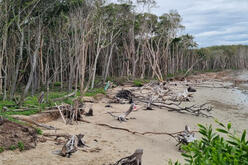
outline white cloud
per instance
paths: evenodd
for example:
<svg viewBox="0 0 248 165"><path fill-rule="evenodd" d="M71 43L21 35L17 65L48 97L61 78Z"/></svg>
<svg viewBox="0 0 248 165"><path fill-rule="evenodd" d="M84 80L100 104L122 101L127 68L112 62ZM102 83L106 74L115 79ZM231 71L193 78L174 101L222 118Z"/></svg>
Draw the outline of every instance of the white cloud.
<svg viewBox="0 0 248 165"><path fill-rule="evenodd" d="M167 0L157 0L157 4L161 7L153 10L153 12L159 15L172 9L177 9L183 18L183 23L186 28L184 33L189 33L194 35L200 47L209 46L217 44L219 45L226 44L247 44L248 36L248 0L179 0L175 1ZM238 37L242 36L242 38Z"/></svg>
<svg viewBox="0 0 248 165"><path fill-rule="evenodd" d="M183 25L186 27L185 32L193 35L198 43L200 47L210 46L214 45L231 44L248 44L248 0L156 0L158 8L153 8L152 12L158 15L162 15L164 13L168 13L172 9L176 9L183 18ZM113 0L111 1L117 1Z"/></svg>

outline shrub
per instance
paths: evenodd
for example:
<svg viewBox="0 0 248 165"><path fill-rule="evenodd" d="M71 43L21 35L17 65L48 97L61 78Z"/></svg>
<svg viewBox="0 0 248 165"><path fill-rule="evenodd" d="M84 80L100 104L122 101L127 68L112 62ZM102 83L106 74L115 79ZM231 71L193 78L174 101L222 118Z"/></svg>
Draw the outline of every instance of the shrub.
<svg viewBox="0 0 248 165"><path fill-rule="evenodd" d="M0 147L0 152L1 154L4 150L4 148L2 147Z"/></svg>
<svg viewBox="0 0 248 165"><path fill-rule="evenodd" d="M134 80L133 83L135 87L142 87L144 84L145 83L139 80Z"/></svg>
<svg viewBox="0 0 248 165"><path fill-rule="evenodd" d="M37 134L42 135L43 133L41 129L40 128L36 128L36 130Z"/></svg>
<svg viewBox="0 0 248 165"><path fill-rule="evenodd" d="M86 92L85 95L86 96L96 96L98 94L104 94L105 96L106 92L105 93L104 88L96 88L92 89Z"/></svg>
<svg viewBox="0 0 248 165"><path fill-rule="evenodd" d="M55 81L54 86L57 87L61 86L61 82L56 82Z"/></svg>
<svg viewBox="0 0 248 165"><path fill-rule="evenodd" d="M217 128L215 133L213 130L211 125L208 127L199 124L199 131L202 136L201 139L189 144L182 147L184 152L182 154L187 162L191 165L229 165L241 165L248 164L248 142L246 139L246 131L243 131L241 137L237 136L236 134L231 132L231 123L228 123L226 127L221 123L217 122L220 126L220 128ZM220 135L220 134L224 134L225 138Z"/></svg>
<svg viewBox="0 0 248 165"><path fill-rule="evenodd" d="M14 150L16 150L16 146L14 145L12 145L8 148L13 151Z"/></svg>
<svg viewBox="0 0 248 165"><path fill-rule="evenodd" d="M19 140L17 147L18 145L19 150L22 151L24 150L24 143L20 141Z"/></svg>

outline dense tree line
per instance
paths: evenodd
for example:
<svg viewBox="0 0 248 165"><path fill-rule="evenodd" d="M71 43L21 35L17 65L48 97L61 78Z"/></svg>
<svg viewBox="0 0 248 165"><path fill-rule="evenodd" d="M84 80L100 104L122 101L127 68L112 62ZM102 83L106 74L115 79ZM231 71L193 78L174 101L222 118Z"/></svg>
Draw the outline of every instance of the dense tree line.
<svg viewBox="0 0 248 165"><path fill-rule="evenodd" d="M211 70L215 71L227 69L247 69L248 67L248 46L242 45L231 45L229 46L216 46L205 48L204 48L197 50L199 54L199 52L204 52L204 57L202 61L194 68L196 69L206 71Z"/></svg>
<svg viewBox="0 0 248 165"><path fill-rule="evenodd" d="M172 11L159 16L149 13L140 13L136 12L134 4L130 1L122 1L119 3L108 3L102 0L22 0L18 1L12 0L0 0L0 92L4 99L13 99L16 92L20 87L23 91L20 100L20 105L30 90L33 94L42 87L49 90L50 85L58 81L62 89L67 89L71 91L74 89L80 89L81 94L89 88L94 88L95 82L99 79L105 82L108 77L121 77L123 76L133 78L155 78L161 81L165 79L168 74L174 74L179 72L186 71L191 68L202 70L233 68L243 68L247 67L245 60L247 57L247 47L221 48L216 47L205 49L196 49L197 44L194 41L192 35L179 35L184 28L181 23L182 18L176 11ZM136 4L148 8L155 2L152 0L137 0Z"/></svg>

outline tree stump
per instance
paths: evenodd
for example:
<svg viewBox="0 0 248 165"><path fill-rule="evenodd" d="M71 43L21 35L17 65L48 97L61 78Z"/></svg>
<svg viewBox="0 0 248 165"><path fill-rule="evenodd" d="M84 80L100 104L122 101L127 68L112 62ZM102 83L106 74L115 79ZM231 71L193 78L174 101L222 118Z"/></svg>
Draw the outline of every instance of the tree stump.
<svg viewBox="0 0 248 165"><path fill-rule="evenodd" d="M77 151L77 147L84 147L85 145L84 141L81 139L85 136L82 134L78 134L80 135L75 135L71 136L71 137L65 144L62 148L61 153L60 151L60 155L66 157L70 158L71 154Z"/></svg>

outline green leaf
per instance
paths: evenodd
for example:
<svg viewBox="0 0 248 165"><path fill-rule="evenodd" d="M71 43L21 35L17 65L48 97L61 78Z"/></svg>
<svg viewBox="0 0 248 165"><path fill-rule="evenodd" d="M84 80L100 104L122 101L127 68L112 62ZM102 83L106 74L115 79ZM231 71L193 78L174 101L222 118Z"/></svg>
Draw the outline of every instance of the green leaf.
<svg viewBox="0 0 248 165"><path fill-rule="evenodd" d="M227 127L229 131L231 128L231 123L228 123Z"/></svg>
<svg viewBox="0 0 248 165"><path fill-rule="evenodd" d="M189 158L192 158L192 156L184 153L182 153L182 156Z"/></svg>
<svg viewBox="0 0 248 165"><path fill-rule="evenodd" d="M217 123L224 128L225 128L224 124L223 124L217 120L214 121Z"/></svg>
<svg viewBox="0 0 248 165"><path fill-rule="evenodd" d="M230 140L226 141L230 144L235 145L233 146L237 146L239 144L233 141L228 141Z"/></svg>
<svg viewBox="0 0 248 165"><path fill-rule="evenodd" d="M223 133L228 134L228 131L227 131L223 129L217 128L216 131Z"/></svg>
<svg viewBox="0 0 248 165"><path fill-rule="evenodd" d="M246 132L246 130L244 130L241 138L241 142L245 142Z"/></svg>

